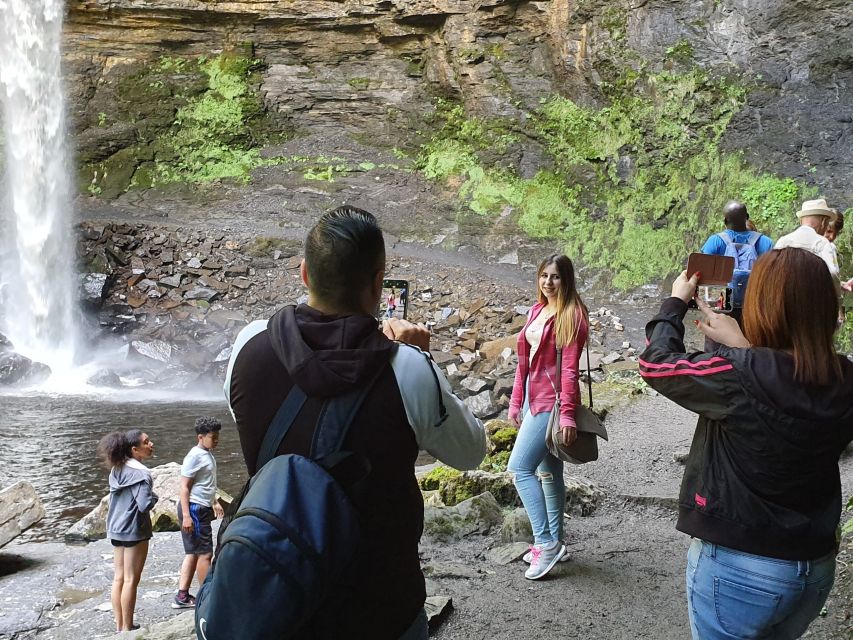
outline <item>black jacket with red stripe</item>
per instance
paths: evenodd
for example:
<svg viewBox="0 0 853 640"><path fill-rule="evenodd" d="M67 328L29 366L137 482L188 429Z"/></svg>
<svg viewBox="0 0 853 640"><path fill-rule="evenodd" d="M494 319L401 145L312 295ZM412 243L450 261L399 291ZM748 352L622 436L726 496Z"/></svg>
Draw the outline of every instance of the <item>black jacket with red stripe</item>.
<svg viewBox="0 0 853 640"><path fill-rule="evenodd" d="M833 551L841 510L841 489L838 462L841 453L853 438L853 363L842 357L842 381L830 387L807 387L795 381L792 355L768 348L735 349L721 346L712 353L685 353L683 319L688 306L676 297L663 302L659 314L645 326L649 344L640 357L640 373L648 384L663 395L699 415L680 492L677 529L692 536L749 553L789 560L813 560Z"/></svg>

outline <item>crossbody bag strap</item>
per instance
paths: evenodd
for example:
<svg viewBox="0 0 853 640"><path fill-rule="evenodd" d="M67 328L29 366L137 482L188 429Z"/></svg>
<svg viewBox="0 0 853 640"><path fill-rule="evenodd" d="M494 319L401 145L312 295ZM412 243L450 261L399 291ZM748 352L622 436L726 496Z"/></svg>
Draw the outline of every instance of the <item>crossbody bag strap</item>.
<svg viewBox="0 0 853 640"><path fill-rule="evenodd" d="M256 466L258 470L274 457L280 445L302 408L307 398L304 392L294 383L288 394L282 403L269 426L262 442L258 455Z"/></svg>
<svg viewBox="0 0 853 640"><path fill-rule="evenodd" d="M589 342L587 339L586 346L586 352L587 374L588 393L589 399L589 408L592 409L593 407L592 384L591 372L590 361L590 353Z"/></svg>
<svg viewBox="0 0 853 640"><path fill-rule="evenodd" d="M560 400L561 388L562 366L562 349L557 345L555 340L555 345L557 354L556 377L556 383L555 390L557 395L557 399Z"/></svg>

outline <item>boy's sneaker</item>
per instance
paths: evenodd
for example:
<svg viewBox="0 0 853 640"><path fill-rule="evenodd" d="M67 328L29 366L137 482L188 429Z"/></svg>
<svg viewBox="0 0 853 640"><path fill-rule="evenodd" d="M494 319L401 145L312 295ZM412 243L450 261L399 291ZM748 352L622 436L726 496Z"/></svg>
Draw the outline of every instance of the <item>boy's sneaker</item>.
<svg viewBox="0 0 853 640"><path fill-rule="evenodd" d="M196 601L195 597L188 593L182 597L180 593L179 593L174 596L173 602L171 606L174 609L178 609L191 608L195 607Z"/></svg>
<svg viewBox="0 0 853 640"><path fill-rule="evenodd" d="M529 567L525 573L527 579L535 580L544 577L563 556L566 552L565 546L559 541L554 542L543 546L535 545L531 548L531 562Z"/></svg>
<svg viewBox="0 0 853 640"><path fill-rule="evenodd" d="M526 564L530 564L532 559L532 550L534 545L531 545L530 549L522 558ZM567 549L563 555L558 562L568 562L571 558L571 556ZM562 543L565 545L565 542Z"/></svg>

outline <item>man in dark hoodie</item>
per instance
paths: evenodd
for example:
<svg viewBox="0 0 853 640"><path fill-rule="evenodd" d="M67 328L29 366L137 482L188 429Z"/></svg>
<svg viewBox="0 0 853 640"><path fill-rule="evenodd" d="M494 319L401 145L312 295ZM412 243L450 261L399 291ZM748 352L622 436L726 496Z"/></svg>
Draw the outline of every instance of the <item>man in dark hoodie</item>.
<svg viewBox="0 0 853 640"><path fill-rule="evenodd" d="M362 540L355 562L299 637L387 640L427 638L424 579L418 558L418 544L423 528L423 502L413 471L418 452L422 449L457 469L475 469L487 452L483 425L452 392L448 382L429 356L429 332L424 328L399 319L386 319L380 332L376 321L385 269L385 247L381 230L373 214L351 207L341 207L324 215L307 235L301 275L309 293L308 304L283 307L267 321L254 321L238 335L229 364L224 390L237 425L248 474L255 475L259 448L268 427L294 383L310 397L277 451L309 455L314 427L324 400L359 387L379 376L352 424L342 448L366 456L372 469L352 498L363 524Z"/></svg>

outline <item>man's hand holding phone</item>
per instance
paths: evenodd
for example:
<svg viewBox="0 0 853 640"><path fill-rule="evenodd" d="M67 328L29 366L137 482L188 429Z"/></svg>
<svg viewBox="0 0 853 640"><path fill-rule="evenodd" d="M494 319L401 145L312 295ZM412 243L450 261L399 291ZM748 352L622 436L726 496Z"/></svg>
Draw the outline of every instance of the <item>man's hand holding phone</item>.
<svg viewBox="0 0 853 640"><path fill-rule="evenodd" d="M430 343L430 331L422 324L414 324L406 320L402 320L397 318L387 318L382 320L382 331L389 339L405 343L419 348L426 353L429 353Z"/></svg>

